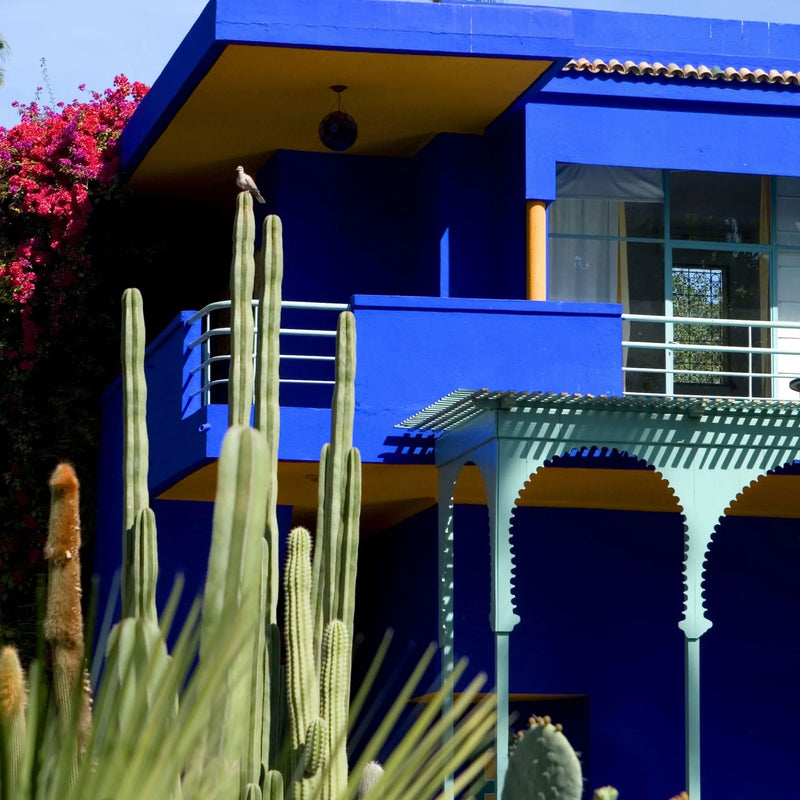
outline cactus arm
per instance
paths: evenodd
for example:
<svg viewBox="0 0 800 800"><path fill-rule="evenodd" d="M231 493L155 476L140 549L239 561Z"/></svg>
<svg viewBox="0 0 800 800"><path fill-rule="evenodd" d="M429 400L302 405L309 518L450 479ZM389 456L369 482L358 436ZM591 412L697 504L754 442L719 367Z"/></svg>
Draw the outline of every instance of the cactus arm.
<svg viewBox="0 0 800 800"><path fill-rule="evenodd" d="M322 447L320 454L318 477L318 507L313 558L312 609L314 615L314 653L316 665L321 665L322 642L325 623L325 603L327 570L324 566L329 558L327 551L328 544L325 532L327 521L328 506L326 489L328 482L328 475L330 452L330 443L325 443Z"/></svg>
<svg viewBox="0 0 800 800"><path fill-rule="evenodd" d="M211 638L213 633L224 621L225 615L238 607L240 594L245 588L241 582L247 555L252 555L248 548L259 548L257 557L250 560L250 566L258 570L260 579L260 539L263 528L256 538L254 532L264 519L263 498L264 477L263 442L252 429L238 426L229 429L224 438L219 462L217 487L212 528L212 539L203 604L202 639Z"/></svg>
<svg viewBox="0 0 800 800"><path fill-rule="evenodd" d="M253 392L253 355L254 323L252 307L254 276L254 254L255 226L252 199L248 192L240 192L237 198L237 208L234 226L232 263L230 275L231 311L231 330L230 339L231 353L228 406L229 410L229 425L249 426Z"/></svg>
<svg viewBox="0 0 800 800"><path fill-rule="evenodd" d="M142 508L136 514L132 532L132 560L133 580L129 583L133 605L134 616L146 619L154 624L158 623L156 604L156 585L158 570L156 521L154 512L149 508Z"/></svg>
<svg viewBox="0 0 800 800"><path fill-rule="evenodd" d="M134 615L130 584L132 568L132 529L137 511L149 506L148 475L149 444L147 435L146 416L147 387L144 373L145 331L142 296L138 289L127 289L122 296L122 351L123 435L123 456L124 490L122 592L123 617Z"/></svg>
<svg viewBox="0 0 800 800"><path fill-rule="evenodd" d="M270 770L265 773L263 788L262 792L263 800L283 800L284 790L284 783L282 773L276 770Z"/></svg>
<svg viewBox="0 0 800 800"><path fill-rule="evenodd" d="M348 776L346 745L349 697L349 678L351 653L350 640L346 625L340 620L334 620L326 627L321 680L321 713L327 724L327 739L329 750L328 762L323 781L321 800L338 800L346 795Z"/></svg>
<svg viewBox="0 0 800 800"><path fill-rule="evenodd" d="M310 534L305 528L299 527L290 531L284 582L286 597L287 688L292 748L297 752L305 742L305 733L312 720L318 716L319 706L318 680L314 664L310 599L311 570L310 559Z"/></svg>
<svg viewBox="0 0 800 800"><path fill-rule="evenodd" d="M267 446L268 474L267 521L266 535L270 550L270 566L268 575L269 597L268 606L270 623L277 623L277 611L280 582L279 578L277 504L278 477L277 473L280 420L279 389L281 290L283 271L282 229L280 218L271 214L266 218L263 228L263 246L258 256L258 300L256 377L254 423L256 428L263 433Z"/></svg>
<svg viewBox="0 0 800 800"><path fill-rule="evenodd" d="M353 630L359 537L359 525L361 501L361 463L360 454L357 448L351 447L347 456L345 494L343 513L339 575L338 607L336 617L345 623L351 642L353 638Z"/></svg>
<svg viewBox="0 0 800 800"><path fill-rule="evenodd" d="M269 733L270 725L269 718L270 706L264 702L265 694L269 694L269 668L265 626L262 622L257 625L253 642L253 668L251 672L251 694L250 717L248 729L248 740L245 764L245 780L254 784L259 778L262 763L266 756L262 753L268 753L269 742L268 735L265 742L265 732ZM269 552L267 542L262 538L260 542L261 552L261 579L258 589L258 620L264 620L267 612L267 592L266 573L268 569Z"/></svg>
<svg viewBox="0 0 800 800"><path fill-rule="evenodd" d="M213 658L209 645L226 621L241 617L252 627L252 636L258 623L258 602L261 579L261 553L265 512L264 493L265 478L264 445L259 435L251 428L236 426L229 429L224 438L219 464L217 489L212 528L212 538L201 628L201 658ZM221 704L212 711L212 719L218 720L210 731L207 747L210 756L219 755L228 766L244 758L246 754L252 697L251 679L254 650L252 646L242 648L233 661L227 673L228 691Z"/></svg>
<svg viewBox="0 0 800 800"><path fill-rule="evenodd" d="M266 657L263 701L265 705L262 728L262 758L267 765L274 768L277 764L280 744L283 740L283 710L285 702L282 682L281 649L280 631L277 624L271 623L267 626L266 637Z"/></svg>
<svg viewBox="0 0 800 800"><path fill-rule="evenodd" d="M355 321L353 313L345 311L340 314L337 326L336 349L336 370L331 419L331 448L326 476L326 498L328 505L325 517L325 531L327 563L323 629L331 619L335 618L339 607L338 557L341 544L341 522L345 488L347 455L352 444L354 412L355 344Z"/></svg>
<svg viewBox="0 0 800 800"><path fill-rule="evenodd" d="M305 758L303 774L305 778L311 778L321 773L324 764L327 760L329 748L328 727L326 720L321 717L318 717L311 722L305 736Z"/></svg>

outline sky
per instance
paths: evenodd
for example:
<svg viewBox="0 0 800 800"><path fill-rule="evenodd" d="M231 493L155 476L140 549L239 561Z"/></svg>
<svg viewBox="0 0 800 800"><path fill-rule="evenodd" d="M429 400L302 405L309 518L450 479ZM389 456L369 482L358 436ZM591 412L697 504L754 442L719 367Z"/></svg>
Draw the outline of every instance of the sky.
<svg viewBox="0 0 800 800"><path fill-rule="evenodd" d="M10 55L2 65L6 81L0 88L0 126L11 127L18 121L18 115L12 104L15 100L26 103L38 98L41 103L67 102L79 96L79 84L100 91L110 86L115 75L122 73L132 80L152 84L206 4L204 0L100 0L4 0L0 18L0 33L9 45ZM800 3L789 0L607 0L537 0L529 5L592 8L737 19L800 23ZM46 80L42 68L43 59L46 66ZM365 2L392 0L361 0Z"/></svg>

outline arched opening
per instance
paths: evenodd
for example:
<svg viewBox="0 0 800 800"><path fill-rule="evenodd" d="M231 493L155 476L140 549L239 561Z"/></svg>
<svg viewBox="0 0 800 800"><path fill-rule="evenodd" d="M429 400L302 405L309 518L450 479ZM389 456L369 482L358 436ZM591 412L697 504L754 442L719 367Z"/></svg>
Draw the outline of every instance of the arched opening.
<svg viewBox="0 0 800 800"><path fill-rule="evenodd" d="M643 461L612 449L578 449L554 458L532 476L520 493L513 516L512 533L516 562L516 599L521 621L511 635L511 690L541 697L535 709L563 723L568 736L581 753L588 789L611 782L625 795L657 799L682 790L684 782L684 636L678 627L682 606L683 521L674 494L664 479Z"/></svg>
<svg viewBox="0 0 800 800"><path fill-rule="evenodd" d="M707 554L705 577L706 606L713 625L702 638L701 649L703 788L710 797L738 796L789 797L796 793L798 784L795 749L797 719L800 715L800 692L797 688L797 676L800 672L800 643L796 634L800 602L800 583L796 577L800 556L800 464L795 463L772 470L742 490L717 527Z"/></svg>

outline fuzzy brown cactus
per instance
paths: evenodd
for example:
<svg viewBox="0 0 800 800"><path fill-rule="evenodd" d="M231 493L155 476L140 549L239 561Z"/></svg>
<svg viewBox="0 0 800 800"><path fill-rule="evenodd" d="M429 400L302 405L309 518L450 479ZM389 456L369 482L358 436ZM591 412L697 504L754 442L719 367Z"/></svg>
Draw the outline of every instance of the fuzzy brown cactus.
<svg viewBox="0 0 800 800"><path fill-rule="evenodd" d="M49 563L47 605L44 629L52 651L54 692L58 711L63 726L69 726L73 718L73 701L79 697L80 703L76 718L79 753L84 750L91 729L91 703L88 685L84 672L84 645L80 556L81 534L79 508L79 482L73 466L63 462L55 468L50 480L51 505L45 555Z"/></svg>
<svg viewBox="0 0 800 800"><path fill-rule="evenodd" d="M26 733L26 711L28 695L25 675L20 663L17 652L14 647L6 646L0 652L0 735L0 777L5 775L6 784L12 794L18 781L21 763L23 758Z"/></svg>

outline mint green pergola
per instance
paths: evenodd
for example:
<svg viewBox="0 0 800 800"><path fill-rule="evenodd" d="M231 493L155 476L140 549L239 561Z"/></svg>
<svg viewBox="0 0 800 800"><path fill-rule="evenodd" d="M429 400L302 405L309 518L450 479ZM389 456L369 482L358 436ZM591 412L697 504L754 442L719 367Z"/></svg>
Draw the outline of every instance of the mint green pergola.
<svg viewBox="0 0 800 800"><path fill-rule="evenodd" d="M491 625L495 639L495 662L498 721L496 739L496 794L501 798L508 762L509 635L520 619L515 609L511 522L516 500L532 475L554 457L581 447L607 447L634 454L654 467L672 488L683 511L686 536L683 562L684 604L679 625L685 636L685 677L686 783L691 800L701 800L700 717L700 638L713 625L705 613L702 579L708 546L717 523L740 491L771 469L800 457L800 402L737 399L701 400L682 397L602 397L540 393L457 390L398 425L408 430L440 432L435 448L439 479L439 637L444 675L453 669L454 637L454 555L453 497L457 478L464 464L475 463L482 475L487 490L491 544Z"/></svg>

